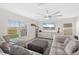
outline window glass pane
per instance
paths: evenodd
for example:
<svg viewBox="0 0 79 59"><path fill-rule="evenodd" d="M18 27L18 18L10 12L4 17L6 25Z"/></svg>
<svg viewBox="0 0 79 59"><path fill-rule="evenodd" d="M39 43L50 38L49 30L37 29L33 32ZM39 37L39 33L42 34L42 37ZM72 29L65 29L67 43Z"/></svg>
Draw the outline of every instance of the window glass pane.
<svg viewBox="0 0 79 59"><path fill-rule="evenodd" d="M14 20L8 20L8 34L10 37L11 38L17 38L19 36L17 32L18 32L17 29L19 26L19 22Z"/></svg>
<svg viewBox="0 0 79 59"><path fill-rule="evenodd" d="M9 20L8 23L8 27L19 27L19 22L14 20Z"/></svg>

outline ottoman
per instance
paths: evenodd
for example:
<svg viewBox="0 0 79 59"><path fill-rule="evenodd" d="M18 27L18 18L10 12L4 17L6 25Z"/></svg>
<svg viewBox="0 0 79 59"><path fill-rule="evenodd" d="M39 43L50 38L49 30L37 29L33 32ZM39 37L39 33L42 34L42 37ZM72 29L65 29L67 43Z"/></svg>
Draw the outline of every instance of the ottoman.
<svg viewBox="0 0 79 59"><path fill-rule="evenodd" d="M43 54L46 49L48 46L48 42L43 40L36 40L32 41L32 42L28 44L28 49L31 50L38 52L42 54Z"/></svg>

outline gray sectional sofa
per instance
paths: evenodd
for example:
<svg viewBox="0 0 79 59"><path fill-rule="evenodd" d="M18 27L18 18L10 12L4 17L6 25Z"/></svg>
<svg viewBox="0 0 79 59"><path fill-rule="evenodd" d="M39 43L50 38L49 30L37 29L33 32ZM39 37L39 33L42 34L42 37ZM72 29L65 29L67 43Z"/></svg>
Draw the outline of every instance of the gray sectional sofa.
<svg viewBox="0 0 79 59"><path fill-rule="evenodd" d="M77 40L72 36L67 37L69 36L56 36L53 40L52 47L51 45L50 55L79 55L79 40Z"/></svg>
<svg viewBox="0 0 79 59"><path fill-rule="evenodd" d="M77 40L72 36L55 36L53 39L53 40L50 51L49 55L79 55L79 40ZM22 46L18 45L19 44L14 44L10 42L8 41L10 40L4 40L7 38L0 37L0 55L43 55L39 53L28 49L23 47L23 46L27 44L27 43ZM23 41L22 42L23 44ZM26 47L27 47L27 46L26 45Z"/></svg>
<svg viewBox="0 0 79 59"><path fill-rule="evenodd" d="M34 51L29 50L23 47L12 43L8 41L8 43L2 36L0 39L0 55L41 55L41 54Z"/></svg>

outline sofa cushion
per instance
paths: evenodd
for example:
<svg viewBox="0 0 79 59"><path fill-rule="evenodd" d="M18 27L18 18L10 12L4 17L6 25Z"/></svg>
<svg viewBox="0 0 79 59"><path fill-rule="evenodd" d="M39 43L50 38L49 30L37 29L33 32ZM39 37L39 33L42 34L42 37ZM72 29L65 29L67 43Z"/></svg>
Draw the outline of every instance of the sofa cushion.
<svg viewBox="0 0 79 59"><path fill-rule="evenodd" d="M66 55L66 54L63 48L57 47L52 47L52 49L51 49L49 54L52 55Z"/></svg>
<svg viewBox="0 0 79 59"><path fill-rule="evenodd" d="M70 54L69 55L73 54L75 50L79 47L77 43L79 43L77 41L73 40L71 40L66 46L64 50L65 50L66 54Z"/></svg>
<svg viewBox="0 0 79 59"><path fill-rule="evenodd" d="M61 48L56 48L57 54L58 55L66 55L64 50Z"/></svg>
<svg viewBox="0 0 79 59"><path fill-rule="evenodd" d="M54 42L56 43L52 46L62 48L64 49L64 44L59 42Z"/></svg>
<svg viewBox="0 0 79 59"><path fill-rule="evenodd" d="M55 41L57 42L64 43L64 42L66 38L65 36L56 36Z"/></svg>
<svg viewBox="0 0 79 59"><path fill-rule="evenodd" d="M10 54L13 55L30 55L30 52L26 49L20 46L16 45L12 46L11 45Z"/></svg>
<svg viewBox="0 0 79 59"><path fill-rule="evenodd" d="M0 47L4 52L5 53L9 53L10 52L10 48L11 44L6 43L8 42L3 42Z"/></svg>
<svg viewBox="0 0 79 59"><path fill-rule="evenodd" d="M64 42L64 47L66 47L66 46L70 41L71 39L70 38L66 38L66 40Z"/></svg>
<svg viewBox="0 0 79 59"><path fill-rule="evenodd" d="M28 51L26 51L28 50L22 47L17 45L13 45L6 42L3 42L1 45L1 49L5 52L3 53L7 53L13 55L30 55L30 52Z"/></svg>
<svg viewBox="0 0 79 59"><path fill-rule="evenodd" d="M26 47L26 40L18 40L14 43L17 45L24 47Z"/></svg>
<svg viewBox="0 0 79 59"><path fill-rule="evenodd" d="M4 42L6 41L1 37L0 38L0 45Z"/></svg>

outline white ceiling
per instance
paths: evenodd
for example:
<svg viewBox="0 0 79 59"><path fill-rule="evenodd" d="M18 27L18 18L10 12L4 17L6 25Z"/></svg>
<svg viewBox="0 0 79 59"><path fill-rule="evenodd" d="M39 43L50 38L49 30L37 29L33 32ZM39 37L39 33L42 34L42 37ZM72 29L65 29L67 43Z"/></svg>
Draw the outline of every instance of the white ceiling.
<svg viewBox="0 0 79 59"><path fill-rule="evenodd" d="M65 18L74 17L78 17L79 15L79 4L77 3L45 3L38 5L38 3L5 3L3 4L4 3L0 4L0 8L8 10L17 14L19 14L23 16L25 16L31 18L35 20L41 20L42 19L42 15L41 17L38 13L44 13L45 15L45 10L50 10L51 13L53 13L57 11L61 11L61 14L64 15L60 18Z"/></svg>

